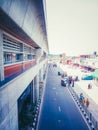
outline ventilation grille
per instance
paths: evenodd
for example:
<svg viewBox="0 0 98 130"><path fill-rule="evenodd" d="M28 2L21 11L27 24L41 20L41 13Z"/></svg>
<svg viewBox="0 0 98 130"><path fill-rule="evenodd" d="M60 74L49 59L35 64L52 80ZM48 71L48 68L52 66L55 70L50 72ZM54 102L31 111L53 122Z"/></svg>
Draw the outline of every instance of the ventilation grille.
<svg viewBox="0 0 98 130"><path fill-rule="evenodd" d="M3 35L3 49L7 51L7 50L10 51L21 52L21 43L20 43L17 41L4 34Z"/></svg>

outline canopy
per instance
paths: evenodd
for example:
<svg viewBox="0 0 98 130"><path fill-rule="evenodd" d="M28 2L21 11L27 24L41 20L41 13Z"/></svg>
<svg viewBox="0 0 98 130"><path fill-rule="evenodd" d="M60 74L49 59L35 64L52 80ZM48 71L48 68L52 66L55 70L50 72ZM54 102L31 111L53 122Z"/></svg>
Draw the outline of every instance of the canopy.
<svg viewBox="0 0 98 130"><path fill-rule="evenodd" d="M92 73L92 75L93 77L98 79L98 69L96 70Z"/></svg>

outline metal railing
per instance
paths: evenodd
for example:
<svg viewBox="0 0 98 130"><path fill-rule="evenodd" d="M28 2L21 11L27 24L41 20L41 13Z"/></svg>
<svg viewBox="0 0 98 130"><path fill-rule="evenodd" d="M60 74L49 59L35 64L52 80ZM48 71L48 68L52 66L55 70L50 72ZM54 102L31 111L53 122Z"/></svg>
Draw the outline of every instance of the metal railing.
<svg viewBox="0 0 98 130"><path fill-rule="evenodd" d="M74 99L77 103L77 104L81 110L87 121L91 129L92 130L98 130L98 120L97 122L93 115L88 109L80 100L79 96L78 95L73 89L72 87L68 87L70 92L71 92L72 95Z"/></svg>

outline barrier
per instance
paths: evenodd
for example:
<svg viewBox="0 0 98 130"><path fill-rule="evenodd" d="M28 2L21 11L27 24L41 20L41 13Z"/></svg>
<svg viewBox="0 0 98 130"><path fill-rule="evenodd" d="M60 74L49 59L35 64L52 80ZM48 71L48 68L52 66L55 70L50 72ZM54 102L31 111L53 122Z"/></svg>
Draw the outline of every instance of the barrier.
<svg viewBox="0 0 98 130"><path fill-rule="evenodd" d="M68 87L69 90L77 104L80 109L84 115L84 116L86 119L92 130L98 130L98 121L96 121L96 120L93 116L91 112L89 111L85 105L82 105L84 104L80 101L79 97L73 89L72 87ZM76 99L77 99L77 100L76 101Z"/></svg>

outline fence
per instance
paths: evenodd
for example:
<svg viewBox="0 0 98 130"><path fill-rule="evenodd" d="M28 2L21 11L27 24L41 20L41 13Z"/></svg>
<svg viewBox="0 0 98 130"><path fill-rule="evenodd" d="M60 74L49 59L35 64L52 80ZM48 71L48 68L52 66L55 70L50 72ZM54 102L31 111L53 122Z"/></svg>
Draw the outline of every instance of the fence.
<svg viewBox="0 0 98 130"><path fill-rule="evenodd" d="M92 114L82 102L81 102L79 97L77 93L76 95L76 93L73 89L72 87L68 87L70 92L71 92L71 93L73 97L77 103L77 104L81 110L85 117L87 121L90 126L91 130L98 130L98 121L96 121L96 120Z"/></svg>

